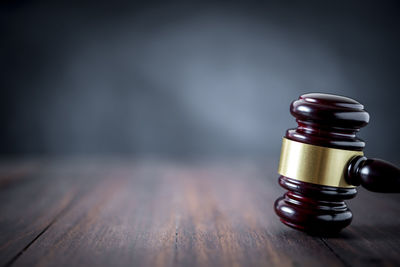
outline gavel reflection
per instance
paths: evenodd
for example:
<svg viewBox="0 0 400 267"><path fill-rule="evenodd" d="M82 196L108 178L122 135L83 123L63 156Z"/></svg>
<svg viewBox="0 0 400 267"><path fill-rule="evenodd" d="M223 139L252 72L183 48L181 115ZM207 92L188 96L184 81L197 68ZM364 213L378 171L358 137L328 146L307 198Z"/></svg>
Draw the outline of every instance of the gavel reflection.
<svg viewBox="0 0 400 267"><path fill-rule="evenodd" d="M310 93L301 96L290 105L290 113L295 117L298 124L297 128L288 130L283 140L279 169L279 184L289 191L275 201L275 211L283 223L291 227L311 233L322 234L336 233L351 223L352 215L344 200L356 197L356 186L360 185L371 191L380 192L400 192L400 169L390 163L377 159L367 159L363 154L364 142L356 137L356 133L369 122L369 115L364 109L363 105L356 101L346 97L328 94Z"/></svg>

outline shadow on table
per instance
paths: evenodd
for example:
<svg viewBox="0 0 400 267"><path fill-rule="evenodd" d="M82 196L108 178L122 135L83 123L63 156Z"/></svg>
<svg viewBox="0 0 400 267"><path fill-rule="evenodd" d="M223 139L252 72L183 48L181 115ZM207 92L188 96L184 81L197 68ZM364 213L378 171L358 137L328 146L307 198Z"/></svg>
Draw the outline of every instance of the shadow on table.
<svg viewBox="0 0 400 267"><path fill-rule="evenodd" d="M400 230L399 232L400 225L396 224L379 224L375 225L352 225L342 231L335 236L331 236L326 238L333 239L342 239L349 240L366 239L374 241L375 240L388 240L386 239L395 240L400 240Z"/></svg>
<svg viewBox="0 0 400 267"><path fill-rule="evenodd" d="M322 238L332 240L354 240L365 239L373 241L384 240L400 240L400 233L399 229L400 225L396 224L378 224L373 226L371 225L352 225L338 233L334 234L319 234L307 233L293 229L288 228L283 231L280 231L277 235L285 239L295 239L299 238L304 235L317 238Z"/></svg>

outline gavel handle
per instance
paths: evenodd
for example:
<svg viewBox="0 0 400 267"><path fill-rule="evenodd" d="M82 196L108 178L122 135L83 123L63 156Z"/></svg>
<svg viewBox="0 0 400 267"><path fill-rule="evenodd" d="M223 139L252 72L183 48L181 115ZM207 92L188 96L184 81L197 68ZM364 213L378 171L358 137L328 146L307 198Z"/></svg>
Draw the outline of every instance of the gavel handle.
<svg viewBox="0 0 400 267"><path fill-rule="evenodd" d="M346 177L347 182L351 184L356 186L361 185L365 188L370 191L376 192L391 193L400 193L400 169L392 164L388 162L378 159L368 159L363 156L358 156L351 160L348 166Z"/></svg>

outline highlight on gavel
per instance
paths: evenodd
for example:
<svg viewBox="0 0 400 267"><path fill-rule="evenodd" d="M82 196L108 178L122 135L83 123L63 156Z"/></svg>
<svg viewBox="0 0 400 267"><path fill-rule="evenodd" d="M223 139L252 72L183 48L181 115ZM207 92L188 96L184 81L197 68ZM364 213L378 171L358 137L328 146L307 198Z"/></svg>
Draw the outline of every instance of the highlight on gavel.
<svg viewBox="0 0 400 267"><path fill-rule="evenodd" d="M280 161L278 170L279 176L279 183L287 192L275 201L274 210L283 223L296 229L316 234L335 234L352 222L352 213L344 201L355 197L357 193L356 187L360 185L368 190L376 192L400 192L400 169L388 162L378 159L368 159L363 155L364 141L356 137L356 133L369 122L369 115L362 104L350 98L335 95L318 93L312 93L303 95L291 103L290 112L296 118L297 128L288 130L283 138Z"/></svg>

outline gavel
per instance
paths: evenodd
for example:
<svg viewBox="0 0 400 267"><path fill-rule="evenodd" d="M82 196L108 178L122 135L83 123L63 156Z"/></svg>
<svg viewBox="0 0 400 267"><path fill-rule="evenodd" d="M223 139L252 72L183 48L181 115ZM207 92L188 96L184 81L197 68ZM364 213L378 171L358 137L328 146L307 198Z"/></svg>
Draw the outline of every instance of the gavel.
<svg viewBox="0 0 400 267"><path fill-rule="evenodd" d="M297 128L287 130L282 142L281 155L278 169L280 186L289 191L276 200L274 206L276 214L280 217L281 222L293 228L314 234L335 234L350 224L352 220L352 213L344 201L355 197L357 193L356 187L360 185L371 191L396 193L400 192L400 169L388 162L378 159L367 159L362 152L366 143L357 137L356 133L369 122L369 115L362 104L350 98L336 95L317 93L311 93L302 95L290 104L290 112L296 118Z"/></svg>

